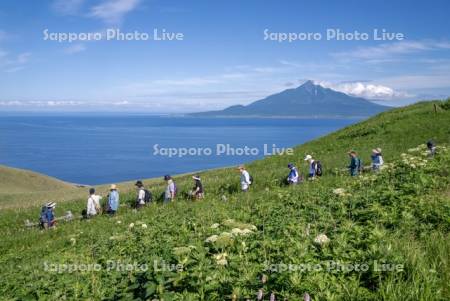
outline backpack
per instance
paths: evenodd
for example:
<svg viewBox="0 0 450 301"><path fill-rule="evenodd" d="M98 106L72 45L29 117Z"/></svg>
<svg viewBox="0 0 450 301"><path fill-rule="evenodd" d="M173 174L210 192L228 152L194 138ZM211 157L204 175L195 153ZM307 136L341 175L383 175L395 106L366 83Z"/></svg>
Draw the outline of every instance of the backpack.
<svg viewBox="0 0 450 301"><path fill-rule="evenodd" d="M360 172L362 172L364 168L363 169L363 164L361 159L359 157L357 160L357 170Z"/></svg>
<svg viewBox="0 0 450 301"><path fill-rule="evenodd" d="M146 203L150 203L151 202L153 198L152 199L152 194L149 190L145 189L144 190L145 194L144 198L144 202Z"/></svg>
<svg viewBox="0 0 450 301"><path fill-rule="evenodd" d="M46 223L48 222L47 217L47 206L43 205L45 206L42 206L40 214L40 222L42 223Z"/></svg>
<svg viewBox="0 0 450 301"><path fill-rule="evenodd" d="M253 176L249 174L249 177L250 185L252 185L254 181Z"/></svg>
<svg viewBox="0 0 450 301"><path fill-rule="evenodd" d="M176 185L175 182L173 182L174 186L174 195L176 196L178 190Z"/></svg>
<svg viewBox="0 0 450 301"><path fill-rule="evenodd" d="M320 176L318 177L322 176L323 172L322 167L322 165L320 161L316 161L315 164L316 176Z"/></svg>

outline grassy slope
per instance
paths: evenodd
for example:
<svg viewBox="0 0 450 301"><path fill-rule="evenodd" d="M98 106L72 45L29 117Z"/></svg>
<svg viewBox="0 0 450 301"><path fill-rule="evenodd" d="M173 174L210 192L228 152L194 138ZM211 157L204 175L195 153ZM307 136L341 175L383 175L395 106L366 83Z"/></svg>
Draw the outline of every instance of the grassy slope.
<svg viewBox="0 0 450 301"><path fill-rule="evenodd" d="M26 170L13 168L0 165L0 210L7 209L36 207L50 200L55 201L59 203L69 201L78 200L85 197L89 188L78 186L38 173ZM119 184L122 191L130 191L134 189L134 180L127 182L123 182ZM109 184L94 186L99 194L106 194L109 189ZM145 181L149 184L161 182L159 179L149 179Z"/></svg>
<svg viewBox="0 0 450 301"><path fill-rule="evenodd" d="M248 297L253 299L259 287L296 301L306 291L317 299L344 300L445 300L449 295L450 268L448 261L450 213L448 175L442 173L450 168L448 158L442 158L441 167L417 173L380 176L379 183L356 184L346 176L334 171L345 167L347 163L346 151L352 148L361 152L364 162L369 162L370 149L381 146L386 161L391 161L409 148L414 147L431 138L440 144L450 142L450 110L441 110L435 115L432 103L423 103L384 113L369 120L297 147L293 157L273 157L251 163L248 167L256 181L251 193L244 195L237 193L239 176L236 171L227 169L204 172L203 176L207 194L205 201L194 203L180 201L165 207L157 205L136 213L124 208L116 218L99 217L88 222L77 221L62 225L55 231L45 232L23 229L22 219L37 217L36 209L6 210L0 213L0 232L4 238L0 248L2 269L0 273L5 282L0 295L6 298L17 296L34 298L57 299L62 295L75 298L113 299L123 297L164 296L166 300L174 299L173 292L187 300L210 299L221 300L231 298L233 293L241 298ZM343 274L317 273L269 273L269 282L263 285L257 279L261 275L264 261L289 263L320 262L330 259L357 262L381 259L405 264L407 272L398 274L356 273ZM108 259L135 260L152 263L154 259L162 259L171 263L183 262L188 270L180 274L151 272L140 274L112 272L95 272L58 275L42 271L42 261L65 263L70 262L94 263L103 262ZM246 247L240 244L220 247L204 245L205 236L217 233L208 226L229 218L254 224L258 227L257 233L246 241ZM279 186L287 171L285 167L288 162L295 162L305 170L302 158L306 153L311 153L322 160L327 175L319 181L289 188ZM317 233L326 233L332 240L331 247L323 249L313 247L311 241ZM217 268L210 254L222 251L229 253L229 265L225 268ZM337 187L345 187L355 195L345 200L337 198L330 191ZM78 212L84 205L84 201L60 204L58 214L68 209ZM194 254L182 256L174 254L173 248L188 245L196 246ZM127 224L139 221L148 224L148 230L128 231ZM176 178L180 191L188 189L192 184L188 176ZM133 195L122 193L123 202L132 201ZM152 186L156 195L162 192L162 185ZM222 202L222 196L226 196L227 202Z"/></svg>
<svg viewBox="0 0 450 301"><path fill-rule="evenodd" d="M53 195L61 199L73 199L80 196L80 190L73 185L45 175L30 171L2 166L0 164L0 208L17 207L26 207L30 205L36 205L35 201L43 202L49 195Z"/></svg>
<svg viewBox="0 0 450 301"><path fill-rule="evenodd" d="M286 165L290 161L297 162L298 166L305 166L301 159L304 154L309 153L322 160L327 168L342 167L346 165L341 163L346 160L345 153L352 148L358 150L366 163L370 161L369 155L371 149L378 146L383 148L383 152L386 157L398 154L398 147L411 147L432 138L436 139L440 142L444 142L450 139L448 129L444 121L448 116L444 114L433 115L433 103L427 102L422 104L393 110L379 115L359 124L305 144L296 148L294 157L273 158L255 162L253 166L272 171L271 180L275 177L279 179L285 177L285 171L279 168L280 164ZM87 189L76 187L68 183L43 175L29 171L0 166L0 209L13 208L24 208L32 206L37 206L50 199L60 202L84 198ZM216 180L225 176L231 176L228 169L219 170L208 173ZM118 183L124 193L134 190L134 181ZM160 179L146 179L146 183L151 186L163 184ZM97 185L96 190L103 194L107 193L109 185ZM436 122L431 122L437 117Z"/></svg>

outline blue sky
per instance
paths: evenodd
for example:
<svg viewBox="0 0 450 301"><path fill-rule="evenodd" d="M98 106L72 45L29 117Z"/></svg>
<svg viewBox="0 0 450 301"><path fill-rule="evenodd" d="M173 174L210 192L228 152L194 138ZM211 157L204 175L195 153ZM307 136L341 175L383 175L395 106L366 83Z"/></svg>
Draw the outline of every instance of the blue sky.
<svg viewBox="0 0 450 301"><path fill-rule="evenodd" d="M308 78L333 89L394 105L404 104L421 99L450 97L450 2L445 0L429 1L282 1L232 0L222 1L200 0L173 1L167 0L57 0L49 1L1 1L0 8L0 111L20 110L25 111L111 111L184 112L217 109L236 104L246 104L278 91L298 86ZM177 41L85 41L63 42L44 40L44 30L53 33L80 33L93 32L104 33L111 28L127 32L136 31L153 34L154 29L183 33L184 39ZM321 33L321 40L282 42L264 39L264 30L270 33ZM326 40L326 31L337 29L344 33L368 33L369 40ZM372 34L375 29L404 34L404 40L375 41Z"/></svg>

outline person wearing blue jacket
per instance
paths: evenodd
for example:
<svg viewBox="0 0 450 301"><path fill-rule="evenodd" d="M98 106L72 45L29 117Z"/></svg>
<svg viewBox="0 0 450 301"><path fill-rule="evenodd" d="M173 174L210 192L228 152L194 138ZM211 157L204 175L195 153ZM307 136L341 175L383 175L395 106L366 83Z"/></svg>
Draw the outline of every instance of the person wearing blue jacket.
<svg viewBox="0 0 450 301"><path fill-rule="evenodd" d="M42 228L46 229L54 227L56 224L55 216L53 211L56 205L56 203L52 202L48 202L42 209L40 219L40 223Z"/></svg>
<svg viewBox="0 0 450 301"><path fill-rule="evenodd" d="M288 184L297 184L299 180L299 174L297 168L291 163L287 165L290 170L287 180L288 182Z"/></svg>
<svg viewBox="0 0 450 301"><path fill-rule="evenodd" d="M112 184L110 188L110 193L108 199L108 214L113 215L117 212L119 205L119 194L117 190L117 186L114 184Z"/></svg>
<svg viewBox="0 0 450 301"><path fill-rule="evenodd" d="M351 176L358 176L362 168L362 164L360 159L357 155L356 151L351 151L348 153L350 157L350 165L348 166L350 173Z"/></svg>

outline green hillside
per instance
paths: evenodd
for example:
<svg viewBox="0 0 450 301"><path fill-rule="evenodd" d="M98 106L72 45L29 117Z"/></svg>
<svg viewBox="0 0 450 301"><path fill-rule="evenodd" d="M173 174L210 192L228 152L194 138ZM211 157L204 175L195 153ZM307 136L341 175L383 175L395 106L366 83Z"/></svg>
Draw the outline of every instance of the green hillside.
<svg viewBox="0 0 450 301"><path fill-rule="evenodd" d="M30 171L8 167L0 165L0 209L15 207L21 207L21 208L43 202L50 197L55 197L59 199L73 199L80 196L81 190L74 185L59 180L45 175Z"/></svg>
<svg viewBox="0 0 450 301"><path fill-rule="evenodd" d="M3 166L0 165L0 193L12 193L10 194L19 193L42 191L48 191L62 189L73 188L73 185L64 182L41 174L29 171Z"/></svg>
<svg viewBox="0 0 450 301"><path fill-rule="evenodd" d="M120 185L122 206L116 217L101 216L87 221L61 222L55 230L46 231L24 228L23 220L37 218L40 208L6 209L0 212L0 254L1 300L257 300L259 294L263 300L269 300L271 294L278 300L302 300L306 293L314 300L448 300L450 296L449 236L450 226L450 101L422 103L382 113L368 120L297 147L293 156L275 156L249 164L248 169L256 181L248 194L239 193L239 173L232 168L202 172L206 195L204 200L193 202L182 197L193 184L188 175L175 177L180 194L177 201L168 205L154 204L137 212L127 207L133 202L134 194L126 192L130 184ZM370 149L381 146L387 168L376 174L369 172L357 178L350 178L344 170L348 163L347 150L354 149L360 153L364 162L369 163ZM287 174L286 163L293 162L306 174L305 154L311 154L322 161L325 174L321 179L286 188L282 183ZM58 204L57 214L62 216L67 209L77 214L85 205L85 199ZM431 158L426 155L423 143L432 138L439 146L437 155ZM156 196L163 191L162 181L153 180L151 189Z"/></svg>

